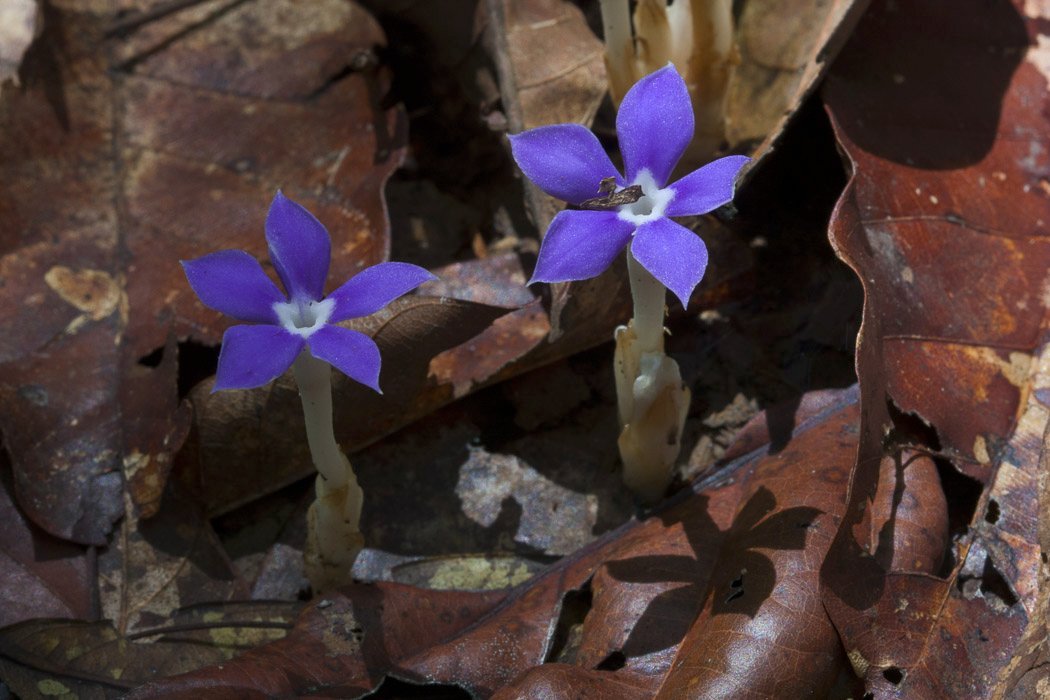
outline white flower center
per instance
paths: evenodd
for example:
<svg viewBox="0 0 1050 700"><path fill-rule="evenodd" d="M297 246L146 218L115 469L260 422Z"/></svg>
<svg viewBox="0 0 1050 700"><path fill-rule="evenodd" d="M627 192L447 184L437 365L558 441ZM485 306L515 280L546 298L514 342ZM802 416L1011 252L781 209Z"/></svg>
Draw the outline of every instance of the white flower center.
<svg viewBox="0 0 1050 700"><path fill-rule="evenodd" d="M638 226L664 217L667 206L672 200L675 194L673 190L669 188L660 189L652 175L648 169L642 169L631 184L641 186L643 195L639 200L633 203L622 205L618 208L618 218Z"/></svg>
<svg viewBox="0 0 1050 700"><path fill-rule="evenodd" d="M300 336L305 340L326 324L334 309L335 299L326 299L319 301L303 301L277 302L272 306L283 328L289 332Z"/></svg>

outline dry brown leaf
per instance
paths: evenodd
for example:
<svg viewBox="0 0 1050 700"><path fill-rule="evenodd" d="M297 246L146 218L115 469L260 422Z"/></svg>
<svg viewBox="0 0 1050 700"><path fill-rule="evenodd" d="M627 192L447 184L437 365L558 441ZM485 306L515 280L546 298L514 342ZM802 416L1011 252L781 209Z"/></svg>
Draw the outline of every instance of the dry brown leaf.
<svg viewBox="0 0 1050 700"><path fill-rule="evenodd" d="M864 406L860 447L847 515L822 570L823 598L857 672L873 697L998 697L1006 691L1005 680L1022 675L1044 639L1045 565L1037 525L1040 515L1039 461L1047 418L1047 304L1050 206L1042 186L1049 171L1045 109L1048 76L1042 48L1028 38L1044 19L1030 3L913 4L905 14L889 1L874 5L830 75L825 94L840 144L852 163L853 175L833 218L832 243L865 284L866 305L857 358ZM939 478L951 508L953 541L946 551L946 566L900 553L882 537L887 528L908 527L898 516L881 523L872 510L901 477L878 467L888 457L901 463L904 446L940 458Z"/></svg>
<svg viewBox="0 0 1050 700"><path fill-rule="evenodd" d="M4 523L0 535L0 588L3 592L3 604L0 608L0 627L39 617L93 618L97 616L93 597L96 575L94 551L84 547L62 541L40 530L18 508L14 501L10 467L4 455L0 452L0 523Z"/></svg>
<svg viewBox="0 0 1050 700"><path fill-rule="evenodd" d="M165 623L136 636L123 636L108 623L65 620L33 620L0 630L0 674L11 689L23 698L71 695L87 698L116 698L158 675L172 675L230 659L245 649L285 636L301 605L269 602L200 606L180 611Z"/></svg>

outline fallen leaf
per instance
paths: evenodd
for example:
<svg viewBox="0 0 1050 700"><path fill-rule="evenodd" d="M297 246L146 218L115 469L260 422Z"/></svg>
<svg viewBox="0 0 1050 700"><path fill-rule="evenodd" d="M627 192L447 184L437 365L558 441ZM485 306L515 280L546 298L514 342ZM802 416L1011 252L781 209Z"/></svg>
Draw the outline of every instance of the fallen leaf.
<svg viewBox="0 0 1050 700"><path fill-rule="evenodd" d="M561 0L499 0L487 3L493 51L507 125L513 133L548 124L575 123L590 126L607 91L603 42L590 31L583 13L575 4ZM538 229L543 230L563 205L544 193L529 181L524 187L531 215Z"/></svg>
<svg viewBox="0 0 1050 700"><path fill-rule="evenodd" d="M4 604L0 609L0 627L35 618L45 617L90 619L97 616L93 596L96 575L94 552L88 548L59 540L35 526L18 508L14 500L10 467L4 455L0 452L0 522L5 523L0 535L0 590L4 590Z"/></svg>
<svg viewBox="0 0 1050 700"><path fill-rule="evenodd" d="M159 624L179 608L202 602L246 599L249 587L237 575L197 501L176 483L170 481L156 515L148 519L138 518L130 508L111 544L100 553L98 564L98 590L104 619L109 620L120 634L133 633Z"/></svg>
<svg viewBox="0 0 1050 700"><path fill-rule="evenodd" d="M423 596L414 588L398 584L358 584L348 589L351 593L337 592L324 596L307 607L286 639L244 653L224 665L171 679L158 680L140 687L129 698L169 697L171 692L234 692L280 696L322 692L332 695L353 696L368 690L378 682L391 663L460 631L481 614L499 604L506 593L470 593L431 591Z"/></svg>
<svg viewBox="0 0 1050 700"><path fill-rule="evenodd" d="M589 700L646 700L652 696L644 681L622 671L593 670L559 663L545 663L527 672L492 695L493 700L526 700L539 697L585 697Z"/></svg>
<svg viewBox="0 0 1050 700"><path fill-rule="evenodd" d="M123 636L108 623L54 620L32 620L0 630L0 672L6 684L22 698L72 694L81 697L121 697L133 688L159 675L172 675L226 660L246 649L284 636L301 605L269 602L201 606L181 611L165 624L133 636Z"/></svg>
<svg viewBox="0 0 1050 700"><path fill-rule="evenodd" d="M779 143L788 124L800 109L808 95L816 88L869 5L869 0L834 0L830 2L815 0L792 0L786 3L767 0L747 0L741 4L736 32L739 61L730 76L726 110L726 134L729 150L749 149L756 162L765 158ZM745 182L753 171L753 166L742 175Z"/></svg>
<svg viewBox="0 0 1050 700"><path fill-rule="evenodd" d="M823 599L856 671L872 697L1000 697L1006 680L1024 670L1009 660L1030 657L1044 636L1045 598L1038 593L1045 576L1038 531L1040 485L1038 466L1048 409L1037 388L1046 385L1047 271L1050 267L1049 208L1040 184L1048 172L1046 115L1033 106L1045 103L1047 80L1040 47L1028 37L1041 22L1027 3L943 7L936 3L913 4L905 18L890 2L876 2L831 72L824 94L840 144L854 172L832 219L831 242L864 283L866 301L857 359L863 406L859 451L848 510L821 572ZM885 529L904 526L898 513L880 525L877 505L893 487L893 471L878 468L888 458L905 468L905 447L935 458L951 516L943 567L924 557L902 556L882 538Z"/></svg>

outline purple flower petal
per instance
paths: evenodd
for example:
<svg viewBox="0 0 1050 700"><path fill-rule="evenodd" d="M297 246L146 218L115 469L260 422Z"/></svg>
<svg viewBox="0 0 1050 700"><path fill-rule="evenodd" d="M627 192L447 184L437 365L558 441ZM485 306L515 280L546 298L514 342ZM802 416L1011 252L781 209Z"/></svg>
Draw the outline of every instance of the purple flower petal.
<svg viewBox="0 0 1050 700"><path fill-rule="evenodd" d="M436 279L430 272L413 264L394 262L386 262L364 269L329 295L328 299L334 299L336 303L329 322L334 323L348 319L370 315L381 309L395 299L414 289L424 282Z"/></svg>
<svg viewBox="0 0 1050 700"><path fill-rule="evenodd" d="M379 380L381 361L379 349L373 340L360 332L338 326L326 325L309 337L308 343L311 354L315 357L329 363L352 379L371 388L380 393Z"/></svg>
<svg viewBox="0 0 1050 700"><path fill-rule="evenodd" d="M626 94L617 112L616 129L625 165L627 184L633 183L640 170L648 169L659 187L663 187L693 136L694 130L694 116L686 84L671 64L639 80Z"/></svg>
<svg viewBox="0 0 1050 700"><path fill-rule="evenodd" d="M266 323L277 323L277 318L273 308L274 303L286 301L285 297L265 273L257 260L246 252L237 250L228 250L214 253L192 260L181 262L190 285L204 305L242 321Z"/></svg>
<svg viewBox="0 0 1050 700"><path fill-rule="evenodd" d="M249 389L265 385L285 372L292 364L305 344L303 338L289 333L279 326L267 325L248 326L240 325L231 327L224 333L213 392L226 389Z"/></svg>
<svg viewBox="0 0 1050 700"><path fill-rule="evenodd" d="M558 199L575 204L600 196L599 187L603 179L613 176L621 187L623 182L617 170L593 133L580 124L561 124L540 127L510 136L513 157L525 175L545 192Z"/></svg>
<svg viewBox="0 0 1050 700"><path fill-rule="evenodd" d="M693 290L703 277L708 261L708 251L702 239L693 232L667 218L660 218L639 227L631 244L631 252L635 259L666 287L672 291L686 308Z"/></svg>
<svg viewBox="0 0 1050 700"><path fill-rule="evenodd" d="M676 193L666 209L667 216L689 216L707 213L731 201L733 197L735 181L741 169L751 159L744 156L728 156L709 163L685 176L668 187Z"/></svg>
<svg viewBox="0 0 1050 700"><path fill-rule="evenodd" d="M553 220L542 242L533 276L530 282L560 282L586 279L596 276L606 270L616 257L624 248L634 230L634 225L619 219L615 211L562 211Z"/></svg>
<svg viewBox="0 0 1050 700"><path fill-rule="evenodd" d="M266 218L265 231L271 259L291 299L295 300L306 299L319 302L324 296L324 287L329 267L331 242L325 227L307 210L277 191Z"/></svg>

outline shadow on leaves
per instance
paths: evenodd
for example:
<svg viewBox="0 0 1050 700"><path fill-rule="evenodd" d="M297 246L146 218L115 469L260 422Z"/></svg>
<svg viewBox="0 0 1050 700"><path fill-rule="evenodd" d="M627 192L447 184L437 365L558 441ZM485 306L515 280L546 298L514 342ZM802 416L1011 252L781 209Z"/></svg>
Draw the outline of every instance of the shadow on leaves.
<svg viewBox="0 0 1050 700"><path fill-rule="evenodd" d="M683 583L656 596L634 626L621 651L630 659L679 644L701 611L707 597L712 595L712 615L735 613L754 617L775 586L778 574L772 561L759 550L800 550L805 548L809 526L822 511L811 507L793 507L778 511L776 497L768 488L760 487L740 511L725 540L717 547L725 532L720 530L707 514L707 496L699 495L663 516L665 526L681 525L693 552L692 556L670 555L643 556L607 563L612 578L627 583ZM689 515L684 518L672 517L684 511Z"/></svg>

